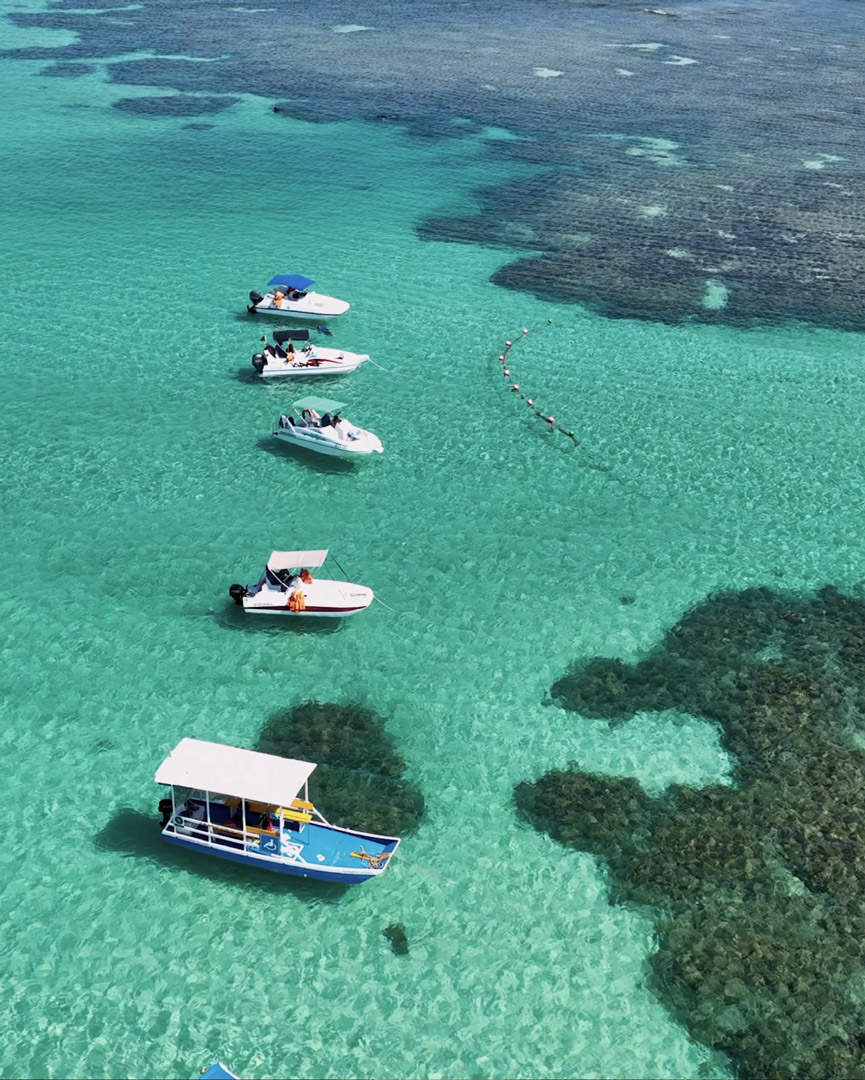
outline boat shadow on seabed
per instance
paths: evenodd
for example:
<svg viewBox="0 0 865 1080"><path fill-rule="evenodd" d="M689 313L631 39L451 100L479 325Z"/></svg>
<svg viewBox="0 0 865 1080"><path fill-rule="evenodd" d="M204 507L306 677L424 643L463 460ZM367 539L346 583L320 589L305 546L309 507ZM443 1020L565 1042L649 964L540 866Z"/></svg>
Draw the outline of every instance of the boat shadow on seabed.
<svg viewBox="0 0 865 1080"><path fill-rule="evenodd" d="M281 442L273 437L261 437L257 442L257 447L279 458L293 459L299 464L315 472L334 474L343 474L353 472L356 463L350 459L335 457L328 457L303 447Z"/></svg>
<svg viewBox="0 0 865 1080"><path fill-rule="evenodd" d="M102 852L149 860L169 869L185 872L246 890L276 895L291 894L305 903L338 903L351 886L345 884L324 882L261 871L251 874L248 867L214 859L200 859L198 854L163 843L158 814L148 815L127 807L120 807L93 839L94 846Z"/></svg>

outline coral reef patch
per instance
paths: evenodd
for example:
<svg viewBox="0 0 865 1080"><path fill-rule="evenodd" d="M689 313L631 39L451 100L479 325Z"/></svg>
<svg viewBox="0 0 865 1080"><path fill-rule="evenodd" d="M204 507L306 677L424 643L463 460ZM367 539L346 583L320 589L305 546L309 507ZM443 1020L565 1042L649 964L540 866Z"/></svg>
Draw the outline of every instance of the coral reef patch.
<svg viewBox="0 0 865 1080"><path fill-rule="evenodd" d="M713 785L699 790L677 785L652 798L631 778L592 775L569 767L517 785L515 796L520 815L561 843L605 859L612 902L649 908L657 926L657 950L651 960L650 986L695 1038L728 1055L742 1075L802 1080L865 1076L865 754L860 743L865 706L865 601L828 587L807 598L760 588L712 596L689 612L636 664L600 657L577 665L553 686L552 694L563 709L621 724L641 711L679 708L718 724L724 749L735 759L734 786Z"/></svg>
<svg viewBox="0 0 865 1080"><path fill-rule="evenodd" d="M46 10L7 13L14 26L72 32L73 41L1 50L4 57L51 62L71 76L70 64L101 62L112 83L172 89L182 95L248 94L264 98L276 112L307 121L396 120L412 138L439 141L466 138L483 141L481 152L534 174L481 195L479 214L424 222L421 237L507 247L507 264L492 276L495 283L549 300L577 302L610 317L748 325L796 320L851 330L865 329L859 286L865 266L865 215L857 195L865 172L865 157L856 122L863 112L856 58L865 27L865 7L844 0L773 2L738 7L735 34L742 47L730 44L729 13L721 6L701 6L699 18L662 19L663 41L644 42L646 12L637 4L576 3L552 6L544 0L523 0L518 18L502 21L492 0L461 4L392 4L374 33L332 32L363 25L324 21L318 8L294 5L290 20L255 6L202 4L196 0L149 0L140 4L57 0ZM136 97L118 107L152 117L181 104L146 105ZM272 62L279 55L292 55L291 66Z"/></svg>
<svg viewBox="0 0 865 1080"><path fill-rule="evenodd" d="M239 98L230 96L216 97L205 97L193 95L174 94L161 96L151 96L119 99L112 104L115 109L148 117L181 117L205 115L223 111L237 102Z"/></svg>
<svg viewBox="0 0 865 1080"><path fill-rule="evenodd" d="M409 945L404 923L394 923L387 926L383 931L383 935L389 942L395 955L407 955L409 952Z"/></svg>
<svg viewBox="0 0 865 1080"><path fill-rule="evenodd" d="M385 729L384 721L372 711L356 705L309 701L269 718L261 732L256 747L259 751L316 762L318 767L310 779L310 796L332 824L391 835L404 836L418 827L424 814L424 797L417 785L403 777L407 763L396 751L393 740Z"/></svg>
<svg viewBox="0 0 865 1080"><path fill-rule="evenodd" d="M76 78L91 74L97 69L91 64L71 62L73 63L60 63L51 65L43 69L39 74L46 76L60 78Z"/></svg>

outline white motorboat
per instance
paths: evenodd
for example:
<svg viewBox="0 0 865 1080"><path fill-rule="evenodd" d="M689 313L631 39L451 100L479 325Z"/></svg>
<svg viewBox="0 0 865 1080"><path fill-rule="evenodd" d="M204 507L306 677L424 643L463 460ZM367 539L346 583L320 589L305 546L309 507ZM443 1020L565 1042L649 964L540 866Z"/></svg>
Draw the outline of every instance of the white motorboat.
<svg viewBox="0 0 865 1080"><path fill-rule="evenodd" d="M383 452L382 443L376 435L369 431L357 427L339 415L345 403L324 398L308 396L297 400L292 405L299 415L283 414L273 435L282 441L327 455L347 458L366 457Z"/></svg>
<svg viewBox="0 0 865 1080"><path fill-rule="evenodd" d="M312 291L311 287L315 284L314 280L299 274L291 275L276 275L268 283L268 290L264 296L254 290L249 293L250 304L246 306L249 313L286 317L293 319L310 319L318 321L330 319L345 313L350 307L350 303Z"/></svg>
<svg viewBox="0 0 865 1080"><path fill-rule="evenodd" d="M264 574L257 584L248 587L238 584L231 584L228 594L249 613L296 617L346 617L368 608L374 598L374 592L367 587L338 580L314 578L310 571L321 567L329 554L327 549L304 551L273 551L267 563Z"/></svg>
<svg viewBox="0 0 865 1080"><path fill-rule="evenodd" d="M353 371L359 366L370 359L368 354L355 353L344 350L320 346L309 342L309 330L281 330L273 334L275 344L267 343L262 351L253 355L251 363L260 376L267 378L271 377L312 376L344 374ZM307 342L301 348L295 348L294 342Z"/></svg>

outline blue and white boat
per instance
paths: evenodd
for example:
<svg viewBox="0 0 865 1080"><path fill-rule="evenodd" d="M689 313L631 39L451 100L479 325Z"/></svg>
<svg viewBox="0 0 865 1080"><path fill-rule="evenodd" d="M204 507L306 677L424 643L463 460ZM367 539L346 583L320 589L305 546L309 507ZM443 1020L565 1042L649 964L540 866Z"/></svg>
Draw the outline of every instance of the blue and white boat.
<svg viewBox="0 0 865 1080"><path fill-rule="evenodd" d="M185 737L160 765L154 781L170 788L170 797L160 800L163 839L176 846L264 869L331 882L351 884L382 875L400 844L400 839L332 826L309 800L308 781L317 764Z"/></svg>
<svg viewBox="0 0 865 1080"><path fill-rule="evenodd" d="M230 1071L221 1061L217 1061L205 1069L200 1074L200 1080L239 1080L236 1074Z"/></svg>
<svg viewBox="0 0 865 1080"><path fill-rule="evenodd" d="M268 291L263 295L254 290L249 293L250 304L246 307L250 314L260 314L297 319L323 321L344 314L351 306L347 302L312 291L314 280L299 274L278 274L268 282Z"/></svg>

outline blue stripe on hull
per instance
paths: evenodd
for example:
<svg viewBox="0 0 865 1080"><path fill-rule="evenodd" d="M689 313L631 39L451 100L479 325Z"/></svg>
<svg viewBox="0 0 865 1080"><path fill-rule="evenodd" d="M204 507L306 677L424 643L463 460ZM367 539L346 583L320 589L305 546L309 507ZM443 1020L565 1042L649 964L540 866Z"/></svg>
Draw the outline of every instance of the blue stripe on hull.
<svg viewBox="0 0 865 1080"><path fill-rule="evenodd" d="M163 833L163 839L167 842L185 849L266 870L335 883L350 884L362 882L379 875L358 873L348 874L339 870L330 870L281 862L277 860L254 859L243 853L192 842L178 836L174 836Z"/></svg>

